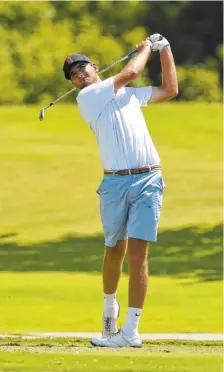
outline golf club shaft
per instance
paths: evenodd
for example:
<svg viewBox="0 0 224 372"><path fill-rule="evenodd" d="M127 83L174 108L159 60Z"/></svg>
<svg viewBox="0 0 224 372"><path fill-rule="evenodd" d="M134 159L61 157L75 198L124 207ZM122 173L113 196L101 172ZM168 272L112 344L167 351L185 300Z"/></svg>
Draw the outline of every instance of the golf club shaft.
<svg viewBox="0 0 224 372"><path fill-rule="evenodd" d="M106 71L108 70L117 64L121 62L122 62L128 58L132 57L133 56L137 53L137 50L134 50L117 61L108 66L99 72L99 74L101 74ZM46 106L44 107L44 111L45 110L68 95L74 91L78 89L75 87L69 91L52 102Z"/></svg>
<svg viewBox="0 0 224 372"><path fill-rule="evenodd" d="M135 50L131 52L117 61L105 68L98 73L100 74L108 70L117 64L124 61L125 60L130 57L136 54L137 52L137 50Z"/></svg>

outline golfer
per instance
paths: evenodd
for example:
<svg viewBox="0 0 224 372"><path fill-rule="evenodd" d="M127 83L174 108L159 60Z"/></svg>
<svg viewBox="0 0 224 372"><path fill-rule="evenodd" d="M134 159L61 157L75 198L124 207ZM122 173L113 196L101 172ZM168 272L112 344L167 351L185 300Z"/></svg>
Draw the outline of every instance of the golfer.
<svg viewBox="0 0 224 372"><path fill-rule="evenodd" d="M70 80L80 91L77 97L78 108L82 117L94 133L99 146L104 175L97 192L100 198L100 209L105 241L105 251L103 263L103 282L104 300L102 338L92 338L92 344L96 346L117 347L141 347L141 339L138 331L138 327L147 291L148 281L148 268L147 264L148 242L155 242L157 238L157 231L161 210L164 185L161 168L160 158L149 133L141 110L141 106L170 99L178 94L178 86L174 61L169 42L159 34L154 34L135 47L139 51L127 64L122 71L114 76L102 81L98 74L98 67L85 56L79 53L68 57L64 63L63 69L66 79ZM162 69L162 86L158 87L149 86L140 88L125 87L138 77L144 69L151 52L159 51ZM119 313L119 305L116 298L116 294L125 255L127 255L129 270L129 293L127 317L123 326L118 332L117 325L117 320Z"/></svg>

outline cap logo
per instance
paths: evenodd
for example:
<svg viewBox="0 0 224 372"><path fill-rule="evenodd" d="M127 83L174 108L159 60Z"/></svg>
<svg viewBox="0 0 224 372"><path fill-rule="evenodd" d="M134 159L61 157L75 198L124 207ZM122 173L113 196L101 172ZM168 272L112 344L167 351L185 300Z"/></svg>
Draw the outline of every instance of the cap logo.
<svg viewBox="0 0 224 372"><path fill-rule="evenodd" d="M69 64L73 63L73 61L71 57L67 57L66 62Z"/></svg>

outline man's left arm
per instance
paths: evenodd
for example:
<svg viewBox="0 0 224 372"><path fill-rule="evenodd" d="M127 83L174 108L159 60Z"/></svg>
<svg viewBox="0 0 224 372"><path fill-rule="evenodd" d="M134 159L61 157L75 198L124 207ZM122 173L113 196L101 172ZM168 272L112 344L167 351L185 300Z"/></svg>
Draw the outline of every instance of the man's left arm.
<svg viewBox="0 0 224 372"><path fill-rule="evenodd" d="M152 94L149 103L153 103L168 100L178 95L178 84L175 64L171 48L168 41L159 34L156 34L149 37L152 42L152 51L160 51L160 58L162 70L162 86L158 87L152 87Z"/></svg>

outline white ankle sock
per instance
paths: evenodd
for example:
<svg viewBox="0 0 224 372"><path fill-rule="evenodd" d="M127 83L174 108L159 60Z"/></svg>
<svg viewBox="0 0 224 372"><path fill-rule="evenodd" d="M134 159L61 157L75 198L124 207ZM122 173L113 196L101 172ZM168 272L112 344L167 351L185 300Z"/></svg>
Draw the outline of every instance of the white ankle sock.
<svg viewBox="0 0 224 372"><path fill-rule="evenodd" d="M104 313L106 317L116 317L117 315L117 308L116 293L112 294L105 294L104 292Z"/></svg>
<svg viewBox="0 0 224 372"><path fill-rule="evenodd" d="M125 332L123 333L129 337L132 337L136 335L138 332L138 328L140 317L142 311L143 310L139 308L129 307L125 323L122 329Z"/></svg>

